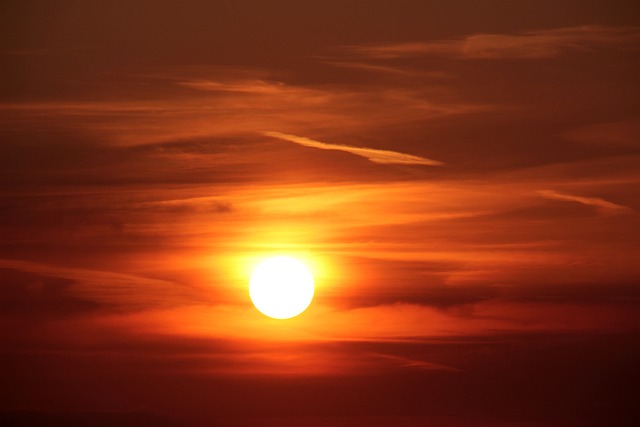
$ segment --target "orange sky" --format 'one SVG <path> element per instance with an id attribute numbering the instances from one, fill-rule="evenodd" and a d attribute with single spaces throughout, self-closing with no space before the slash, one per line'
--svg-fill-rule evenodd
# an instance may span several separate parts
<path id="1" fill-rule="evenodd" d="M 1 7 L 0 68 L 0 315 L 2 342 L 0 420 L 28 425 L 245 426 L 535 426 L 620 425 L 634 415 L 631 392 L 637 373 L 640 290 L 640 84 L 640 4 L 634 1 L 333 1 L 308 3 L 289 1 L 88 2 L 4 1 Z M 316 278 L 315 300 L 303 315 L 287 321 L 268 320 L 251 306 L 247 285 L 253 266 L 274 253 L 303 259 Z"/>

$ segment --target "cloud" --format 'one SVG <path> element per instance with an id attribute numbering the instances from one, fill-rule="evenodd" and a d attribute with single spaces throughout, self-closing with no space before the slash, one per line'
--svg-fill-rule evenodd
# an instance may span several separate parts
<path id="1" fill-rule="evenodd" d="M 617 27 L 594 25 L 522 32 L 517 34 L 475 34 L 460 38 L 431 41 L 422 41 L 399 43 L 384 43 L 343 47 L 344 52 L 355 56 L 376 59 L 386 59 L 433 56 L 455 57 L 462 59 L 500 59 L 504 58 L 537 59 L 555 57 L 567 52 L 581 52 L 601 48 L 614 48 L 637 51 L 640 40 L 640 27 Z"/>
<path id="2" fill-rule="evenodd" d="M 233 212 L 234 208 L 232 204 L 223 200 L 219 200 L 215 197 L 192 197 L 194 198 L 176 199 L 142 203 L 142 206 L 151 208 L 153 210 L 166 213 L 192 213 L 196 212 L 213 213 L 228 213 Z"/>
<path id="3" fill-rule="evenodd" d="M 324 64 L 334 67 L 358 70 L 381 74 L 387 76 L 397 77 L 401 79 L 414 78 L 441 79 L 448 79 L 452 78 L 452 74 L 441 71 L 429 71 L 412 69 L 407 67 L 392 66 L 368 63 L 364 61 L 341 60 L 333 58 L 327 59 L 321 56 L 318 59 Z"/>
<path id="4" fill-rule="evenodd" d="M 231 81 L 227 82 L 221 81 L 215 81 L 204 79 L 193 79 L 177 82 L 177 85 L 197 90 L 206 91 L 235 92 L 256 94 L 273 95 L 280 95 L 287 92 L 291 93 L 302 90 L 289 87 L 283 83 L 274 81 L 257 80 Z"/>
<path id="5" fill-rule="evenodd" d="M 355 147 L 321 142 L 304 137 L 277 132 L 269 131 L 263 133 L 264 135 L 295 143 L 307 147 L 329 150 L 343 151 L 363 157 L 375 163 L 386 164 L 411 164 L 435 166 L 443 165 L 443 162 L 413 155 L 393 151 L 376 149 L 363 147 Z"/>
<path id="6" fill-rule="evenodd" d="M 124 273 L 58 266 L 21 260 L 0 259 L 0 269 L 16 270 L 47 278 L 57 278 L 71 283 L 66 288 L 67 294 L 81 300 L 92 301 L 108 306 L 134 310 L 163 307 L 171 307 L 176 305 L 193 303 L 194 297 L 188 289 L 173 282 Z"/>
<path id="7" fill-rule="evenodd" d="M 440 370 L 454 372 L 458 372 L 461 370 L 454 367 L 422 360 L 387 354 L 379 353 L 371 353 L 371 356 L 390 361 L 396 364 L 400 367 L 408 368 L 412 368 L 422 370 Z"/>
<path id="8" fill-rule="evenodd" d="M 546 198 L 554 200 L 574 202 L 580 203 L 589 206 L 595 206 L 601 213 L 608 214 L 618 214 L 630 212 L 632 210 L 625 206 L 619 205 L 597 197 L 589 197 L 573 195 L 562 193 L 552 190 L 542 190 L 537 193 Z"/>
<path id="9" fill-rule="evenodd" d="M 249 135 L 268 128 L 287 129 L 295 133 L 327 131 L 332 129 L 349 130 L 359 133 L 389 125 L 418 122 L 494 110 L 497 106 L 463 101 L 449 90 L 427 91 L 421 87 L 397 87 L 393 86 L 324 84 L 316 85 L 289 84 L 267 79 L 233 79 L 215 73 L 208 78 L 194 78 L 177 72 L 174 77 L 145 77 L 151 87 L 164 96 L 149 100 L 148 87 L 112 99 L 84 100 L 68 100 L 0 103 L 0 127 L 29 131 L 33 129 L 65 130 L 76 134 L 81 132 L 92 136 L 96 142 L 127 146 L 143 145 L 235 135 Z M 122 79 L 122 85 L 131 84 L 135 76 Z"/>

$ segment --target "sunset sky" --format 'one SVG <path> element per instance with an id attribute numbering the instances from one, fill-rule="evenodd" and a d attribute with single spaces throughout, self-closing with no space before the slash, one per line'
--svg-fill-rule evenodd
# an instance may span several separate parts
<path id="1" fill-rule="evenodd" d="M 158 1 L 59 1 L 9 0 L 0 5 L 0 424 L 25 426 L 346 427 L 552 427 L 637 425 L 640 349 L 640 2 L 633 0 Z M 290 320 L 272 320 L 254 309 L 248 294 L 249 275 L 260 261 L 274 255 L 294 256 L 310 268 L 316 283 L 314 302 L 303 314 Z"/>

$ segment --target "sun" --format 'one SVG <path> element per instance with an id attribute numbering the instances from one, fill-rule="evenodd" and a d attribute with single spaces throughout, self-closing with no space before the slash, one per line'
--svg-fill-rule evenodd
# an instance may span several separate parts
<path id="1" fill-rule="evenodd" d="M 269 317 L 276 319 L 288 319 L 296 316 L 305 311 L 312 301 L 314 293 L 314 281 L 312 275 L 305 265 L 296 259 L 285 256 L 276 256 L 268 259 L 259 264 L 254 271 L 250 279 L 249 289 L 250 297 L 257 310 Z"/>

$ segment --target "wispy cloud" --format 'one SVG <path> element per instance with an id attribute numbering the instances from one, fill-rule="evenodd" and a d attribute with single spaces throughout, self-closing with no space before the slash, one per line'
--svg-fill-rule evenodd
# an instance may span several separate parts
<path id="1" fill-rule="evenodd" d="M 133 310 L 174 306 L 187 303 L 193 303 L 194 299 L 188 290 L 173 282 L 136 275 L 115 272 L 56 266 L 47 264 L 18 260 L 0 259 L 0 269 L 9 269 L 31 273 L 41 276 L 65 279 L 74 282 L 69 291 L 70 295 L 82 299 L 101 303 L 107 306 L 132 309 Z"/>
<path id="2" fill-rule="evenodd" d="M 427 361 L 388 354 L 378 353 L 371 353 L 371 356 L 389 361 L 402 367 L 423 370 L 439 370 L 455 372 L 459 372 L 461 369 L 437 363 Z"/>
<path id="3" fill-rule="evenodd" d="M 587 197 L 562 193 L 552 190 L 540 190 L 537 194 L 549 199 L 563 201 L 575 202 L 590 206 L 596 207 L 599 211 L 605 214 L 618 214 L 630 212 L 630 208 L 596 197 Z"/>
<path id="4" fill-rule="evenodd" d="M 314 140 L 309 138 L 272 131 L 262 132 L 264 135 L 295 143 L 303 146 L 320 149 L 342 151 L 357 155 L 365 158 L 375 163 L 386 164 L 411 164 L 435 166 L 443 165 L 443 162 L 422 157 L 393 151 L 376 149 L 363 147 L 357 147 L 327 143 Z"/>
<path id="5" fill-rule="evenodd" d="M 100 141 L 130 146 L 206 137 L 253 134 L 266 128 L 287 129 L 294 133 L 335 129 L 348 130 L 358 133 L 388 125 L 433 120 L 460 115 L 481 113 L 495 109 L 493 105 L 462 101 L 447 90 L 427 91 L 421 87 L 354 86 L 330 84 L 314 85 L 289 84 L 264 78 L 232 79 L 225 74 L 194 78 L 178 71 L 175 76 L 159 77 L 146 77 L 152 86 L 167 93 L 164 98 L 148 99 L 147 87 L 132 97 L 124 94 L 117 100 L 64 100 L 45 102 L 16 102 L 0 103 L 0 125 L 31 129 L 36 121 L 39 127 L 80 130 L 96 134 Z"/>
<path id="6" fill-rule="evenodd" d="M 344 47 L 343 52 L 359 57 L 378 59 L 386 59 L 431 56 L 455 57 L 463 59 L 498 59 L 505 58 L 538 59 L 554 57 L 567 52 L 584 51 L 601 48 L 615 48 L 629 50 L 639 50 L 640 27 L 615 27 L 594 25 L 522 32 L 515 34 L 475 34 L 460 38 L 429 41 L 422 41 L 398 43 L 384 43 Z"/>
<path id="7" fill-rule="evenodd" d="M 355 61 L 348 59 L 344 60 L 334 59 L 336 58 L 327 59 L 321 56 L 319 60 L 324 64 L 335 67 L 351 69 L 364 71 L 381 74 L 387 76 L 392 76 L 405 79 L 410 78 L 446 79 L 452 78 L 452 74 L 440 71 L 429 71 L 412 69 L 407 67 L 393 66 L 384 65 L 369 63 L 365 60 L 361 61 Z"/>

